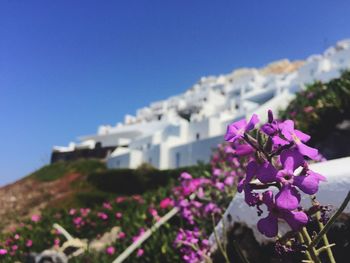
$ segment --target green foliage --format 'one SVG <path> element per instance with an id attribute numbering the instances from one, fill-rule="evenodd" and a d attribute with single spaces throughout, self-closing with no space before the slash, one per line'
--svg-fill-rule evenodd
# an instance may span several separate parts
<path id="1" fill-rule="evenodd" d="M 93 172 L 102 171 L 106 169 L 104 164 L 100 161 L 96 160 L 77 160 L 79 161 L 67 162 L 59 162 L 52 164 L 47 165 L 41 168 L 30 175 L 30 177 L 34 178 L 37 180 L 46 182 L 49 181 L 53 181 L 58 179 L 68 173 L 74 173 L 87 174 Z"/>
<path id="2" fill-rule="evenodd" d="M 11 262 L 23 259 L 23 252 L 30 251 L 34 251 L 38 252 L 53 246 L 54 240 L 58 238 L 61 244 L 66 240 L 62 236 L 52 231 L 52 227 L 53 223 L 58 223 L 64 227 L 67 231 L 75 237 L 91 240 L 117 226 L 127 235 L 125 239 L 117 241 L 114 245 L 116 249 L 116 254 L 112 256 L 108 255 L 103 251 L 100 253 L 88 253 L 73 259 L 72 262 L 110 262 L 133 242 L 132 237 L 138 234 L 140 228 L 149 228 L 156 222 L 148 210 L 150 206 L 156 208 L 160 216 L 164 215 L 168 210 L 163 210 L 158 207 L 161 200 L 169 195 L 171 190 L 170 185 L 146 192 L 143 196 L 135 196 L 125 197 L 124 201 L 119 202 L 112 198 L 108 202 L 112 205 L 112 209 L 105 208 L 101 203 L 106 200 L 107 195 L 102 194 L 99 196 L 95 193 L 91 194 L 87 193 L 80 193 L 80 198 L 85 199 L 86 203 L 93 202 L 100 202 L 98 206 L 90 207 L 91 211 L 86 217 L 82 216 L 86 224 L 78 228 L 73 223 L 75 218 L 81 217 L 79 208 L 73 207 L 76 211 L 74 215 L 69 213 L 70 208 L 62 209 L 51 208 L 44 211 L 41 220 L 36 223 L 26 220 L 15 230 L 12 233 L 0 235 L 0 245 L 9 237 L 13 237 L 15 233 L 20 236 L 19 240 L 15 241 L 21 251 L 13 256 L 4 257 L 2 262 Z M 180 219 L 176 217 L 167 223 L 149 238 L 142 248 L 145 252 L 144 256 L 137 258 L 137 262 L 179 262 L 179 256 L 173 248 L 173 242 L 175 238 L 177 228 L 180 224 Z M 98 212 L 102 212 L 108 215 L 108 219 L 104 220 L 98 217 Z M 26 248 L 26 240 L 33 240 L 33 245 L 30 249 Z M 133 255 L 125 262 L 135 262 L 137 255 Z M 122 212 L 122 219 L 118 219 L 114 216 L 116 212 Z"/>
<path id="3" fill-rule="evenodd" d="M 68 167 L 64 164 L 60 162 L 57 163 L 48 165 L 47 165 L 41 168 L 30 175 L 30 177 L 32 177 L 38 180 L 43 181 L 52 181 L 57 179 L 61 177 L 68 172 Z"/>
<path id="4" fill-rule="evenodd" d="M 116 255 L 107 255 L 104 250 L 100 253 L 87 253 L 70 261 L 75 262 L 110 262 L 132 243 L 132 237 L 138 234 L 140 228 L 149 228 L 156 222 L 149 211 L 150 206 L 156 208 L 160 216 L 164 215 L 168 210 L 160 209 L 159 204 L 162 199 L 169 196 L 181 172 L 185 171 L 189 172 L 195 177 L 204 176 L 210 169 L 209 165 L 202 165 L 172 170 L 158 170 L 153 167 L 143 165 L 135 170 L 127 169 L 107 170 L 103 164 L 94 160 L 82 160 L 73 162 L 60 162 L 41 168 L 30 176 L 40 181 L 51 181 L 59 179 L 68 173 L 79 173 L 86 176 L 81 177 L 71 185 L 74 194 L 67 199 L 61 200 L 43 211 L 40 222 L 35 223 L 28 220 L 21 221 L 17 228 L 13 232 L 0 234 L 0 249 L 4 244 L 4 240 L 9 238 L 19 246 L 18 251 L 14 256 L 1 257 L 2 262 L 12 262 L 16 260 L 23 260 L 24 252 L 39 252 L 54 246 L 54 240 L 59 237 L 61 244 L 66 240 L 52 229 L 53 223 L 58 223 L 75 237 L 91 240 L 108 231 L 113 227 L 118 226 L 128 236 L 123 240 L 119 240 L 113 245 L 116 249 Z M 180 261 L 177 251 L 172 247 L 178 228 L 182 223 L 180 218 L 176 216 L 152 235 L 142 247 L 145 251 L 143 257 L 137 258 L 137 262 L 176 262 Z M 80 208 L 88 208 L 92 210 L 87 217 L 83 217 L 85 224 L 78 229 L 74 223 L 74 219 L 80 216 Z M 99 211 L 108 215 L 108 220 L 104 220 L 98 217 Z M 102 206 L 103 202 L 108 202 L 114 207 L 110 210 Z M 30 248 L 26 247 L 26 240 L 32 240 L 34 245 Z M 117 202 L 116 196 L 123 196 L 127 199 L 122 202 Z M 135 262 L 137 255 L 133 255 L 125 262 Z M 121 212 L 123 216 L 119 221 L 115 216 L 115 212 Z M 13 238 L 15 233 L 21 237 L 16 242 Z M 73 208 L 78 211 L 73 215 L 68 212 Z M 131 194 L 142 194 L 142 196 L 136 196 Z"/>
<path id="5" fill-rule="evenodd" d="M 311 135 L 314 141 L 319 141 L 326 137 L 335 126 L 343 120 L 350 118 L 350 70 L 342 73 L 341 77 L 326 83 L 317 82 L 307 87 L 305 91 L 299 92 L 294 100 L 290 104 L 285 111 L 280 112 L 280 117 L 283 119 L 293 119 L 299 129 Z"/>
<path id="6" fill-rule="evenodd" d="M 85 191 L 81 192 L 77 192 L 74 196 L 74 203 L 72 203 L 72 205 L 76 205 L 84 207 L 94 207 L 99 204 L 111 198 L 111 195 L 105 192 L 97 191 Z"/>
<path id="7" fill-rule="evenodd" d="M 205 165 L 197 166 L 168 170 L 146 169 L 116 169 L 99 172 L 88 175 L 88 182 L 101 191 L 115 193 L 123 195 L 140 194 L 153 189 L 170 184 L 176 180 L 181 172 L 187 171 L 196 176 L 203 175 L 204 171 L 209 171 L 209 166 Z"/>

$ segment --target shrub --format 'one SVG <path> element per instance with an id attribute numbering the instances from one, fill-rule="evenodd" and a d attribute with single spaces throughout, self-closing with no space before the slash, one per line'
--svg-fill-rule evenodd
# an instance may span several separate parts
<path id="1" fill-rule="evenodd" d="M 79 161 L 67 162 L 59 162 L 47 165 L 41 168 L 30 175 L 30 177 L 34 178 L 40 181 L 53 181 L 58 179 L 68 173 L 74 173 L 87 174 L 93 172 L 102 171 L 106 169 L 105 164 L 100 161 L 96 160 L 77 160 Z"/>
<path id="2" fill-rule="evenodd" d="M 165 186 L 175 180 L 181 172 L 186 171 L 192 172 L 194 176 L 199 175 L 205 171 L 209 171 L 209 166 L 205 165 L 198 166 L 176 169 L 172 170 L 142 169 L 116 169 L 93 173 L 89 175 L 87 179 L 89 183 L 93 185 L 99 190 L 114 193 L 125 195 L 136 194 L 140 194 L 150 190 Z"/>
<path id="3" fill-rule="evenodd" d="M 296 127 L 311 135 L 313 141 L 310 143 L 322 141 L 335 127 L 339 123 L 345 119 L 350 119 L 350 71 L 344 71 L 340 77 L 327 83 L 317 82 L 307 87 L 305 91 L 299 92 L 294 100 L 289 105 L 286 110 L 280 112 L 279 116 L 283 119 L 291 119 L 295 121 Z"/>

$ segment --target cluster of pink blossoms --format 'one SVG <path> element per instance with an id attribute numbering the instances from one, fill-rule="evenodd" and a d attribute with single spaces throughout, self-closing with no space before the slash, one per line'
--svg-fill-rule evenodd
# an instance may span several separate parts
<path id="1" fill-rule="evenodd" d="M 185 223 L 184 227 L 180 228 L 176 239 L 174 243 L 175 247 L 179 249 L 183 260 L 190 263 L 203 261 L 209 255 L 209 250 L 207 238 L 210 233 L 206 233 L 203 227 L 203 219 L 206 218 L 206 224 L 216 224 L 221 217 L 223 212 L 231 200 L 234 192 L 234 185 L 237 185 L 238 179 L 244 175 L 244 170 L 239 168 L 240 164 L 237 158 L 236 150 L 229 145 L 219 145 L 217 151 L 213 154 L 211 163 L 212 173 L 200 178 L 195 178 L 190 174 L 185 172 L 180 175 L 180 186 L 173 188 L 175 206 L 180 210 L 180 216 L 184 219 Z"/>
<path id="2" fill-rule="evenodd" d="M 267 217 L 259 220 L 258 225 L 259 231 L 268 237 L 275 237 L 278 232 L 278 218 L 284 219 L 290 226 L 293 230 L 297 231 L 307 223 L 309 219 L 307 215 L 300 206 L 300 191 L 312 196 L 317 192 L 320 181 L 326 181 L 325 177 L 310 170 L 306 161 L 307 158 L 318 160 L 319 156 L 317 150 L 308 146 L 305 143 L 310 140 L 310 136 L 294 128 L 294 124 L 292 120 L 281 121 L 274 119 L 271 111 L 268 112 L 268 122 L 259 129 L 254 129 L 259 121 L 257 115 L 253 115 L 248 124 L 244 119 L 229 125 L 225 136 L 225 140 L 233 144 L 248 148 L 255 156 L 247 165 L 245 178 L 239 182 L 238 191 L 245 193 L 245 200 L 248 205 L 257 207 L 260 215 L 261 211 L 260 207 L 262 204 L 266 205 L 268 212 Z M 275 196 L 269 187 L 277 187 L 278 192 Z M 267 191 L 261 192 L 264 188 Z M 254 139 L 252 133 L 256 135 Z"/>
<path id="3" fill-rule="evenodd" d="M 180 228 L 175 240 L 175 245 L 180 248 L 180 251 L 182 255 L 182 259 L 186 262 L 191 263 L 201 262 L 206 256 L 208 252 L 209 248 L 209 243 L 207 239 L 203 238 L 203 234 L 197 227 L 192 230 L 185 230 Z"/>
<path id="4" fill-rule="evenodd" d="M 248 144 L 243 144 L 236 140 L 232 142 L 220 144 L 213 153 L 210 163 L 211 165 L 211 173 L 199 178 L 194 178 L 188 173 L 182 173 L 180 177 L 180 186 L 174 188 L 175 204 L 180 209 L 180 215 L 186 222 L 185 226 L 179 230 L 178 235 L 175 241 L 175 247 L 179 248 L 182 255 L 182 259 L 186 262 L 198 262 L 203 261 L 208 254 L 207 238 L 210 233 L 205 232 L 205 225 L 212 225 L 212 220 L 216 224 L 232 199 L 237 185 L 245 176 L 245 166 L 250 162 L 255 160 L 254 147 Z M 195 247 L 189 245 L 191 241 L 199 239 Z M 197 239 L 192 239 L 194 234 Z"/>

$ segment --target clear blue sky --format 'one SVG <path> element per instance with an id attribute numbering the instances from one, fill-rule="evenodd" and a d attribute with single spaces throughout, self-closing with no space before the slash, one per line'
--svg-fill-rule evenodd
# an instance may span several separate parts
<path id="1" fill-rule="evenodd" d="M 94 133 L 99 124 L 114 124 L 128 113 L 134 114 L 136 109 L 152 102 L 184 91 L 204 75 L 226 73 L 238 67 L 249 66 L 261 66 L 274 60 L 284 58 L 301 59 L 311 54 L 320 52 L 338 40 L 350 37 L 350 1 L 264 1 L 243 1 L 166 0 L 90 1 L 86 0 L 76 1 L 69 0 L 49 1 L 2 0 L 0 4 L 0 165 L 0 186 L 24 176 L 48 161 L 52 145 L 65 145 L 80 135 Z"/>

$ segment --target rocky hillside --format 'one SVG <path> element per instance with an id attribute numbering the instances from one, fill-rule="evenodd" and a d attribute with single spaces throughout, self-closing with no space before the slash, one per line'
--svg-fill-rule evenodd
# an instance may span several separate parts
<path id="1" fill-rule="evenodd" d="M 79 187 L 79 191 L 76 186 L 79 182 L 85 181 L 87 173 L 81 169 L 79 169 L 79 166 L 86 164 L 91 167 L 91 172 L 104 169 L 104 165 L 96 161 L 80 161 L 70 165 L 60 164 L 51 166 L 47 166 L 28 176 L 13 183 L 0 188 L 0 201 L 1 205 L 0 216 L 0 228 L 5 231 L 15 225 L 17 220 L 26 218 L 38 213 L 47 207 L 61 205 L 71 201 L 72 199 L 78 192 L 87 190 L 88 185 L 79 184 L 83 187 Z"/>

